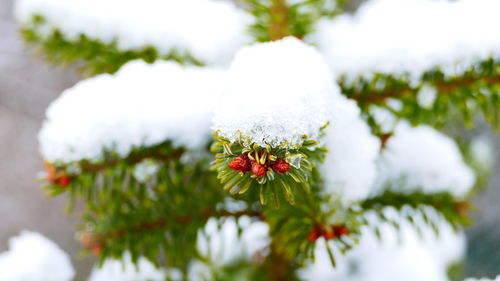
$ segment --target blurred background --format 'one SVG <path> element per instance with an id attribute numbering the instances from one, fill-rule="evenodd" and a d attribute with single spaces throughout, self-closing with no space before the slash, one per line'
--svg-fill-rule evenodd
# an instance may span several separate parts
<path id="1" fill-rule="evenodd" d="M 0 0 L 0 252 L 8 249 L 8 238 L 16 235 L 22 230 L 38 231 L 54 241 L 72 256 L 78 275 L 77 280 L 85 280 L 94 261 L 92 257 L 82 258 L 79 254 L 80 246 L 75 238 L 74 229 L 78 219 L 76 215 L 69 216 L 65 214 L 66 201 L 64 197 L 46 198 L 36 180 L 37 173 L 43 169 L 43 164 L 38 152 L 37 143 L 37 133 L 43 120 L 45 109 L 63 90 L 75 84 L 79 79 L 75 70 L 58 68 L 49 66 L 26 49 L 18 35 L 18 27 L 12 17 L 12 8 L 13 0 Z M 463 266 L 466 275 L 494 277 L 500 270 L 500 173 L 500 163 L 496 163 L 486 190 L 475 197 L 473 214 L 474 224 L 467 229 L 468 243 L 467 257 Z M 485 136 L 493 145 L 498 156 L 500 152 L 500 136 L 492 132 L 491 128 L 478 120 L 475 129 L 462 134 Z M 349 8 L 353 9 L 362 1 L 351 1 Z"/>

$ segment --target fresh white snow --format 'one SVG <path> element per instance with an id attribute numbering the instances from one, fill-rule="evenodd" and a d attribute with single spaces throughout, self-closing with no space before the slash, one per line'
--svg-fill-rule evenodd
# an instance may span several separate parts
<path id="1" fill-rule="evenodd" d="M 465 163 L 458 147 L 454 140 L 430 127 L 424 125 L 413 127 L 404 121 L 397 125 L 393 136 L 388 140 L 387 145 L 379 160 L 379 170 L 376 191 L 380 193 L 387 189 L 398 192 L 407 193 L 420 190 L 426 193 L 448 192 L 462 199 L 475 184 L 475 173 Z"/>
<path id="2" fill-rule="evenodd" d="M 187 53 L 202 62 L 212 65 L 224 65 L 230 62 L 233 55 L 243 45 L 253 40 L 246 31 L 252 20 L 249 14 L 239 9 L 232 3 L 228 1 L 206 0 L 105 0 L 17 0 L 15 4 L 14 13 L 18 21 L 27 25 L 34 15 L 40 15 L 44 17 L 48 24 L 38 31 L 47 33 L 54 28 L 60 30 L 65 38 L 71 40 L 78 40 L 80 35 L 107 43 L 117 42 L 118 49 L 123 51 L 132 50 L 139 50 L 150 46 L 155 48 L 161 55 L 166 55 L 174 51 L 178 53 Z"/>
<path id="3" fill-rule="evenodd" d="M 355 201 L 366 199 L 372 191 L 375 181 L 377 173 L 377 160 L 379 156 L 380 148 L 380 140 L 371 134 L 370 128 L 362 118 L 361 113 L 355 102 L 341 95 L 336 95 L 331 109 L 333 117 L 329 126 L 326 130 L 326 134 L 324 142 L 329 151 L 324 162 L 320 167 L 325 184 L 325 191 L 336 199 L 340 198 L 342 202 L 348 203 Z"/>
<path id="4" fill-rule="evenodd" d="M 440 0 L 371 0 L 366 3 L 353 15 L 346 14 L 331 20 L 326 18 L 318 23 L 317 32 L 308 39 L 317 44 L 322 54 L 324 54 L 335 73 L 344 74 L 351 78 L 362 76 L 367 77 L 374 73 L 381 73 L 398 75 L 408 73 L 413 80 L 418 80 L 424 72 L 439 66 L 449 75 L 462 74 L 465 69 L 478 62 L 493 57 L 500 57 L 500 37 L 491 35 L 497 33 L 500 19 L 497 14 L 500 9 L 500 0 L 460 0 L 456 1 Z"/>
<path id="5" fill-rule="evenodd" d="M 153 264 L 143 257 L 140 257 L 136 265 L 133 264 L 129 253 L 125 253 L 121 260 L 109 259 L 105 261 L 101 268 L 96 265 L 93 269 L 89 278 L 88 281 L 164 281 L 167 275 L 165 270 L 157 269 L 154 264 Z"/>
<path id="6" fill-rule="evenodd" d="M 43 156 L 49 162 L 57 161 L 70 162 L 85 159 L 96 161 L 102 159 L 103 149 L 115 151 L 121 156 L 125 156 L 135 147 L 149 146 L 171 140 L 175 146 L 196 149 L 203 148 L 209 141 L 212 133 L 210 128 L 214 105 L 222 92 L 226 73 L 208 68 L 184 67 L 172 62 L 159 62 L 149 65 L 141 61 L 133 61 L 124 66 L 116 75 L 103 74 L 80 82 L 66 91 L 50 105 L 47 111 L 47 118 L 39 134 L 40 149 Z"/>
<path id="7" fill-rule="evenodd" d="M 276 146 L 287 144 L 291 146 L 301 144 L 305 135 L 312 139 L 319 139 L 320 129 L 331 119 L 332 101 L 333 95 L 340 90 L 333 83 L 333 77 L 323 59 L 315 49 L 299 40 L 291 37 L 280 40 L 272 42 L 255 44 L 244 48 L 238 52 L 229 70 L 228 77 L 228 85 L 224 95 L 216 109 L 213 128 L 221 135 L 234 142 L 241 136 L 263 147 L 267 145 Z"/>
<path id="8" fill-rule="evenodd" d="M 69 281 L 73 280 L 75 273 L 69 256 L 53 242 L 42 235 L 35 232 L 24 231 L 18 236 L 14 237 L 9 240 L 9 250 L 0 254 L 0 281 Z"/>
<path id="9" fill-rule="evenodd" d="M 413 226 L 392 208 L 387 208 L 384 212 L 387 217 L 399 222 L 401 228 L 399 232 L 391 225 L 380 221 L 373 216 L 368 215 L 372 227 L 377 226 L 381 232 L 381 241 L 376 237 L 374 230 L 367 227 L 363 227 L 360 243 L 345 255 L 335 251 L 337 267 L 333 268 L 328 258 L 323 239 L 318 240 L 316 252 L 316 262 L 307 266 L 299 271 L 300 276 L 307 281 L 332 281 L 336 280 L 349 281 L 435 281 L 449 281 L 447 274 L 448 266 L 458 261 L 463 257 L 465 249 L 465 235 L 461 232 L 455 232 L 444 220 L 439 218 L 433 210 L 428 210 L 428 215 L 437 221 L 440 232 L 437 236 L 432 228 L 423 223 L 422 217 L 406 210 L 402 213 L 413 216 L 421 231 L 421 236 Z"/>

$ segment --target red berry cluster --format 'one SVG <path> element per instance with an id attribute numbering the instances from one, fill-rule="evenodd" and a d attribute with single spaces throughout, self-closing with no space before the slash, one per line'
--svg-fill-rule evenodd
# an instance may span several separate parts
<path id="1" fill-rule="evenodd" d="M 104 240 L 102 236 L 89 232 L 83 232 L 81 235 L 81 240 L 82 246 L 86 249 L 91 250 L 97 257 L 101 254 L 104 249 Z"/>
<path id="2" fill-rule="evenodd" d="M 327 240 L 331 240 L 335 238 L 341 237 L 349 234 L 350 232 L 348 228 L 346 226 L 342 225 L 333 225 L 330 230 L 327 230 L 318 225 L 315 225 L 308 235 L 308 239 L 310 242 L 314 242 L 321 237 L 323 237 Z"/>
<path id="3" fill-rule="evenodd" d="M 232 161 L 227 165 L 232 169 L 241 172 L 252 172 L 252 174 L 258 177 L 262 177 L 266 175 L 269 166 L 277 173 L 280 174 L 284 174 L 290 170 L 290 165 L 283 158 L 279 158 L 275 161 L 267 161 L 267 163 L 263 164 L 256 161 L 251 160 L 246 154 L 242 154 L 232 159 Z"/>
<path id="4" fill-rule="evenodd" d="M 58 185 L 62 187 L 66 187 L 70 185 L 71 181 L 71 177 L 68 176 L 61 172 L 61 171 L 51 164 L 47 164 L 45 165 L 45 169 L 47 176 L 47 180 L 52 183 Z"/>

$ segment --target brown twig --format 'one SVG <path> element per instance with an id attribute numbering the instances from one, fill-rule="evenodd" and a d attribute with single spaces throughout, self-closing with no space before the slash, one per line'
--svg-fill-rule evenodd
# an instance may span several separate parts
<path id="1" fill-rule="evenodd" d="M 273 5 L 270 11 L 270 20 L 271 22 L 268 29 L 270 41 L 278 40 L 287 36 L 290 35 L 288 24 L 289 19 L 288 18 L 287 7 L 286 0 L 272 0 Z"/>
<path id="2" fill-rule="evenodd" d="M 106 161 L 102 163 L 92 163 L 85 160 L 81 162 L 80 167 L 82 173 L 95 173 L 110 167 L 112 167 L 124 162 L 126 163 L 133 164 L 139 163 L 145 159 L 151 158 L 160 160 L 165 161 L 172 160 L 176 160 L 180 158 L 184 152 L 184 149 L 178 149 L 172 153 L 165 153 L 154 151 L 144 154 L 132 154 L 124 159 L 115 159 Z M 64 171 L 65 167 L 57 167 L 58 170 Z"/>
<path id="3" fill-rule="evenodd" d="M 469 87 L 473 84 L 479 81 L 482 81 L 488 84 L 500 84 L 500 75 L 494 75 L 496 76 L 473 77 L 465 77 L 459 78 L 449 81 L 439 81 L 432 83 L 439 93 L 444 94 L 448 94 L 454 92 L 457 88 L 464 87 Z M 370 94 L 356 93 L 349 95 L 349 98 L 356 100 L 359 104 L 365 104 L 385 102 L 387 99 L 392 98 L 401 97 L 405 96 L 410 95 L 416 90 L 408 86 L 398 89 L 389 89 L 385 91 L 372 93 Z"/>

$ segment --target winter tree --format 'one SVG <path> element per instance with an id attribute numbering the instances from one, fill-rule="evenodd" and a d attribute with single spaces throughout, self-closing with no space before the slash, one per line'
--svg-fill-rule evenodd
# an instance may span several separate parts
<path id="1" fill-rule="evenodd" d="M 83 80 L 65 91 L 47 108 L 46 119 L 39 133 L 40 152 L 45 162 L 44 187 L 50 196 L 65 194 L 70 212 L 75 204 L 85 203 L 80 227 L 76 230 L 84 250 L 100 259 L 89 281 L 130 280 L 283 280 L 444 281 L 463 277 L 453 273 L 463 255 L 465 244 L 463 227 L 470 222 L 468 197 L 480 188 L 489 165 L 490 153 L 470 153 L 488 149 L 476 143 L 475 150 L 437 130 L 448 123 L 470 126 L 480 113 L 493 126 L 500 126 L 500 37 L 494 35 L 500 25 L 499 0 L 369 0 L 354 13 L 346 13 L 343 0 L 243 0 L 238 2 L 219 0 L 17 0 L 14 11 L 26 43 L 51 63 L 77 66 Z M 21 242 L 31 243 L 66 264 L 67 258 L 49 241 L 32 233 L 26 233 L 12 241 L 12 250 L 0 257 L 0 265 L 12 272 L 4 280 L 71 280 L 74 274 L 70 264 L 58 271 L 40 261 L 31 267 L 36 273 L 18 274 L 12 264 L 30 248 Z"/>

